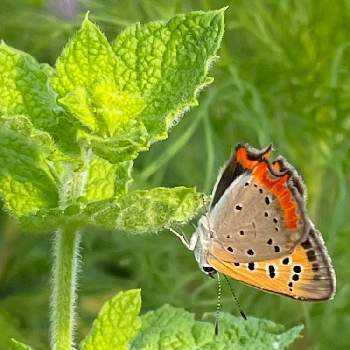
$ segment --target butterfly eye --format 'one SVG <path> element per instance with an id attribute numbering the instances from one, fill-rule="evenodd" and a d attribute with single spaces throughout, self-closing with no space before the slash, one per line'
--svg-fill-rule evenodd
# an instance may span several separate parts
<path id="1" fill-rule="evenodd" d="M 202 266 L 202 268 L 203 272 L 209 275 L 212 275 L 216 273 L 217 272 L 213 267 L 209 266 Z"/>

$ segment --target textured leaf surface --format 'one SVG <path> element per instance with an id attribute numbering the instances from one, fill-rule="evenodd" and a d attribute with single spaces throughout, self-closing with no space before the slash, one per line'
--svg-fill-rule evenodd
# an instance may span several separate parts
<path id="1" fill-rule="evenodd" d="M 117 195 L 122 195 L 126 193 L 128 180 L 130 182 L 130 168 L 131 164 L 128 162 L 122 162 L 115 164 L 111 164 L 106 160 L 97 156 L 94 156 L 91 162 L 89 170 L 88 181 L 86 188 L 86 201 L 89 202 L 99 201 L 109 199 Z"/>
<path id="2" fill-rule="evenodd" d="M 0 120 L 0 194 L 4 201 L 6 208 L 12 213 L 21 216 L 38 211 L 43 208 L 50 208 L 58 206 L 58 196 L 55 183 L 49 167 L 48 160 L 49 156 L 52 151 L 52 145 L 50 137 L 46 133 L 35 130 L 27 118 L 21 117 L 2 117 Z"/>
<path id="3" fill-rule="evenodd" d="M 46 130 L 51 128 L 57 124 L 56 117 L 53 111 L 57 106 L 55 102 L 54 94 L 49 90 L 47 82 L 48 78 L 46 71 L 33 57 L 23 52 L 13 49 L 2 42 L 0 45 L 0 113 L 11 115 L 22 114 L 28 116 L 31 120 L 35 127 Z"/>
<path id="4" fill-rule="evenodd" d="M 137 24 L 128 28 L 116 38 L 113 48 L 117 56 L 117 64 L 115 68 L 115 79 L 121 90 L 137 93 L 144 97 L 146 103 L 142 115 L 142 119 L 151 136 L 151 141 L 166 138 L 169 125 L 174 119 L 187 108 L 197 104 L 196 95 L 203 86 L 211 82 L 207 75 L 209 66 L 216 54 L 221 42 L 224 28 L 223 9 L 218 11 L 198 12 L 175 16 L 167 22 L 152 22 L 145 25 Z"/>
<path id="5" fill-rule="evenodd" d="M 194 315 L 184 310 L 165 305 L 156 311 L 152 311 L 147 313 L 141 317 L 142 325 L 140 332 L 133 342 L 131 350 L 160 350 L 164 349 L 171 350 L 241 350 L 254 349 L 259 350 L 284 349 L 294 341 L 298 336 L 303 327 L 299 326 L 293 328 L 285 332 L 283 326 L 277 325 L 270 321 L 260 320 L 251 317 L 246 321 L 225 313 L 221 315 L 221 319 L 219 335 L 215 336 L 213 323 L 197 321 L 194 319 Z"/>
<path id="6" fill-rule="evenodd" d="M 194 320 L 194 315 L 184 310 L 165 305 L 156 311 L 152 311 L 147 313 L 141 317 L 142 325 L 140 332 L 133 342 L 131 348 L 133 350 L 159 350 L 163 349 L 172 350 L 198 350 L 213 339 L 214 335 L 214 328 L 212 324 L 205 322 L 199 322 Z"/>
<path id="7" fill-rule="evenodd" d="M 115 57 L 109 43 L 106 38 L 96 25 L 89 21 L 87 15 L 81 28 L 68 44 L 59 58 L 56 63 L 56 74 L 52 80 L 52 84 L 56 92 L 62 97 L 72 92 L 79 87 L 88 87 L 101 80 L 113 80 L 113 64 Z"/>
<path id="8" fill-rule="evenodd" d="M 138 94 L 120 90 L 115 83 L 114 74 L 114 67 L 116 63 L 116 57 L 109 43 L 97 26 L 85 18 L 82 27 L 69 43 L 57 61 L 56 66 L 57 71 L 52 80 L 53 87 L 60 96 L 59 102 L 69 110 L 85 129 L 81 128 L 78 134 L 79 142 L 91 146 L 97 154 L 111 162 L 117 162 L 135 159 L 141 150 L 145 150 L 149 147 L 148 134 L 139 116 L 144 107 L 144 99 Z"/>
<path id="9" fill-rule="evenodd" d="M 102 308 L 97 318 L 94 322 L 91 330 L 89 334 L 82 343 L 82 350 L 125 350 L 129 349 L 129 343 L 137 333 L 141 325 L 140 320 L 138 316 L 140 311 L 141 303 L 140 290 L 130 290 L 126 292 L 121 292 L 116 296 L 107 302 Z"/>
<path id="10" fill-rule="evenodd" d="M 33 349 L 29 346 L 15 340 L 16 339 L 11 339 L 11 350 L 31 350 Z"/>
<path id="11" fill-rule="evenodd" d="M 196 12 L 176 16 L 167 22 L 158 22 L 130 27 L 117 38 L 112 48 L 103 33 L 86 17 L 81 28 L 66 46 L 56 63 L 56 71 L 37 64 L 29 55 L 13 53 L 27 69 L 33 69 L 39 77 L 33 76 L 31 81 L 24 84 L 23 96 L 31 94 L 40 101 L 48 99 L 44 104 L 47 119 L 54 115 L 55 125 L 49 127 L 52 136 L 67 144 L 72 143 L 80 146 L 79 153 L 69 154 L 64 162 L 53 161 L 33 140 L 24 140 L 33 137 L 34 129 L 22 137 L 15 137 L 25 151 L 18 157 L 19 150 L 15 143 L 10 147 L 6 143 L 3 148 L 14 148 L 11 157 L 17 165 L 21 161 L 25 163 L 22 170 L 16 170 L 7 154 L 3 160 L 9 169 L 0 171 L 0 189 L 8 208 L 19 217 L 26 230 L 52 230 L 61 225 L 75 225 L 79 227 L 91 224 L 108 229 L 135 232 L 159 231 L 165 226 L 175 222 L 186 222 L 195 215 L 202 203 L 201 197 L 195 190 L 181 187 L 172 189 L 158 188 L 150 190 L 127 193 L 132 162 L 140 152 L 148 149 L 151 143 L 167 136 L 168 127 L 175 117 L 187 107 L 196 104 L 196 95 L 199 88 L 209 82 L 207 76 L 208 66 L 215 56 L 223 35 L 223 10 L 206 12 Z M 48 75 L 62 107 L 55 105 L 55 95 L 47 86 Z M 30 108 L 41 110 L 34 102 L 22 113 L 31 113 Z M 6 47 L 3 52 L 13 52 Z M 59 109 L 59 115 L 51 112 Z M 5 136 L 0 142 L 7 143 Z M 38 87 L 33 83 L 39 79 Z M 60 192 L 58 202 L 57 188 Z M 21 172 L 15 178 L 16 171 Z M 20 106 L 25 105 L 21 99 Z"/>
<path id="12" fill-rule="evenodd" d="M 156 188 L 149 190 L 145 190 L 133 191 L 126 195 L 118 198 L 117 204 L 105 204 L 100 207 L 91 206 L 87 208 L 88 211 L 92 210 L 92 224 L 111 229 L 115 229 L 133 233 L 152 232 L 156 232 L 173 223 L 185 223 L 195 216 L 202 204 L 202 196 L 192 188 L 178 187 L 176 188 Z"/>
<path id="13" fill-rule="evenodd" d="M 187 108 L 197 104 L 196 96 L 200 88 L 212 81 L 207 76 L 208 66 L 215 57 L 223 35 L 223 10 L 218 11 L 198 12 L 176 16 L 167 22 L 154 22 L 144 25 L 132 26 L 119 35 L 112 48 L 101 31 L 86 17 L 81 28 L 68 44 L 56 64 L 56 73 L 52 79 L 53 87 L 60 97 L 59 102 L 69 110 L 84 128 L 79 133 L 80 142 L 88 143 L 97 154 L 111 162 L 116 162 L 135 159 L 139 152 L 147 150 L 152 142 L 166 138 L 168 129 L 173 120 Z"/>
<path id="14" fill-rule="evenodd" d="M 160 230 L 169 225 L 179 223 L 185 223 L 197 215 L 202 205 L 202 195 L 192 188 L 178 187 L 174 188 L 156 188 L 149 190 L 134 191 L 124 195 L 117 197 L 113 200 L 104 200 L 90 203 L 83 207 L 79 205 L 72 205 L 63 210 L 57 209 L 42 210 L 37 212 L 35 216 L 31 215 L 21 218 L 22 227 L 27 231 L 35 233 L 40 233 L 43 229 L 49 232 L 62 225 L 74 225 L 79 228 L 88 225 L 100 227 L 107 230 L 119 230 L 134 233 L 155 232 Z"/>
<path id="15" fill-rule="evenodd" d="M 96 154 L 112 163 L 122 162 L 135 159 L 138 155 L 140 151 L 148 148 L 147 136 L 147 132 L 143 125 L 136 126 L 131 121 L 130 125 L 130 129 L 119 132 L 117 136 L 106 138 L 97 136 L 81 131 L 78 134 L 78 138 L 80 143 L 92 148 Z"/>
<path id="16" fill-rule="evenodd" d="M 296 326 L 286 331 L 284 326 L 275 323 L 271 321 L 249 317 L 247 321 L 245 321 L 241 318 L 235 317 L 225 312 L 221 317 L 219 336 L 213 339 L 214 340 L 202 348 L 205 350 L 220 350 L 231 349 L 244 350 L 248 349 L 255 350 L 268 350 L 275 349 L 281 350 L 285 349 L 299 337 L 303 327 L 302 325 Z"/>

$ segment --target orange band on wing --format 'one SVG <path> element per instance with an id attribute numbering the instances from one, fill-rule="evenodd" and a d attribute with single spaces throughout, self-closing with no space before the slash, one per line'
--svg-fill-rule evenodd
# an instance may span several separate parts
<path id="1" fill-rule="evenodd" d="M 258 183 L 266 188 L 273 194 L 276 196 L 284 213 L 285 224 L 287 228 L 292 229 L 297 229 L 299 217 L 298 210 L 298 206 L 293 194 L 287 185 L 289 179 L 291 175 L 287 174 L 277 178 L 270 176 L 271 172 L 266 162 L 260 162 L 253 168 L 252 175 Z"/>
<path id="2" fill-rule="evenodd" d="M 236 149 L 236 161 L 240 163 L 245 169 L 252 169 L 258 164 L 260 160 L 254 160 L 250 159 L 249 154 L 246 147 L 245 146 L 241 146 Z M 265 153 L 262 154 L 262 159 L 263 159 L 267 160 L 269 157 L 271 153 L 271 148 L 267 148 Z"/>

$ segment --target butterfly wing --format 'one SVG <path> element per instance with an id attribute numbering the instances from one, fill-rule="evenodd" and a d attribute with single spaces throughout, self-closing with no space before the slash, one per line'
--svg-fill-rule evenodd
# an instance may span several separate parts
<path id="1" fill-rule="evenodd" d="M 244 262 L 255 261 L 260 261 L 277 258 L 292 252 L 295 247 L 305 235 L 309 227 L 306 217 L 303 203 L 304 189 L 300 178 L 294 169 L 281 157 L 271 164 L 268 159 L 271 149 L 270 147 L 260 151 L 254 149 L 247 145 L 237 147 L 236 152 L 224 170 L 216 187 L 209 214 L 210 228 L 214 234 L 214 238 L 210 247 L 212 253 L 223 260 Z"/>
<path id="2" fill-rule="evenodd" d="M 312 226 L 309 231 L 305 239 L 295 247 L 292 253 L 281 257 L 264 261 L 243 263 L 224 261 L 209 252 L 207 259 L 208 263 L 218 271 L 252 286 L 263 290 L 285 295 L 296 299 L 313 301 L 322 300 L 326 300 L 332 298 L 335 292 L 335 274 L 329 257 L 321 236 Z"/>

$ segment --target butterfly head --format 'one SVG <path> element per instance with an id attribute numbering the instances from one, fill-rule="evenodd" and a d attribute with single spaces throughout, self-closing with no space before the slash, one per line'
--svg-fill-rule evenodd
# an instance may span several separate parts
<path id="1" fill-rule="evenodd" d="M 195 232 L 196 242 L 194 252 L 195 257 L 198 264 L 201 270 L 207 275 L 213 278 L 217 271 L 208 263 L 206 258 L 208 250 L 208 245 L 210 244 L 211 236 L 211 232 L 209 228 L 208 219 L 205 215 L 199 221 L 196 233 Z"/>
<path id="2" fill-rule="evenodd" d="M 215 274 L 216 276 L 217 270 L 215 270 L 212 266 L 208 265 L 204 266 L 201 266 L 202 271 L 209 276 L 209 277 L 214 278 Z"/>

